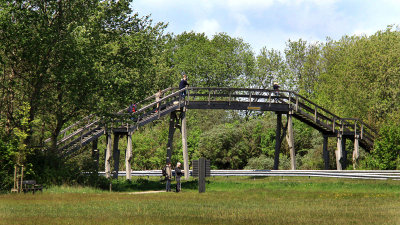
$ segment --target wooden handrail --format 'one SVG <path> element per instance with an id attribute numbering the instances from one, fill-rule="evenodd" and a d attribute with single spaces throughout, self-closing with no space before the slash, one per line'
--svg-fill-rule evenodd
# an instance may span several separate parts
<path id="1" fill-rule="evenodd" d="M 334 132 L 342 131 L 360 133 L 361 135 L 371 139 L 375 138 L 377 132 L 358 118 L 342 118 L 327 110 L 301 95 L 292 91 L 284 90 L 279 90 L 280 97 L 275 95 L 276 90 L 268 89 L 239 88 L 221 87 L 189 87 L 182 89 L 174 87 L 163 89 L 161 94 L 170 93 L 155 102 L 156 95 L 154 94 L 135 104 L 144 104 L 144 107 L 140 107 L 135 113 L 125 113 L 127 108 L 120 110 L 116 113 L 110 114 L 111 118 L 120 116 L 127 117 L 134 116 L 137 118 L 136 123 L 146 118 L 156 105 L 163 102 L 169 104 L 180 96 L 183 91 L 187 91 L 191 94 L 187 96 L 185 101 L 189 101 L 189 97 L 193 97 L 191 101 L 195 101 L 195 97 L 204 96 L 206 101 L 218 101 L 218 99 L 222 99 L 230 104 L 236 97 L 236 101 L 248 101 L 250 105 L 253 101 L 270 102 L 278 97 L 280 103 L 285 103 L 291 105 L 290 109 L 295 109 L 295 111 L 313 119 L 313 122 L 322 127 L 329 128 Z M 59 141 L 58 144 L 63 144 L 93 125 L 99 123 L 100 119 L 91 114 L 62 130 L 60 133 L 65 133 L 84 122 L 88 124 L 86 124 Z M 158 108 L 158 116 L 160 116 L 160 109 Z M 180 107 L 182 101 L 178 100 Z M 95 117 L 95 121 L 90 119 Z M 88 119 L 88 121 L 83 121 Z"/>

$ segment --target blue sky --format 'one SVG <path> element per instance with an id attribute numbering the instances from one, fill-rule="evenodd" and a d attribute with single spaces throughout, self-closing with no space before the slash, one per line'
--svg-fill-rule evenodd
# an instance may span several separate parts
<path id="1" fill-rule="evenodd" d="M 167 32 L 179 34 L 185 31 L 203 32 L 210 37 L 219 32 L 224 32 L 232 37 L 241 38 L 252 46 L 254 52 L 258 53 L 262 47 L 283 51 L 287 40 L 296 40 L 300 38 L 309 42 L 325 42 L 327 36 L 335 40 L 339 39 L 345 35 L 370 35 L 379 30 L 384 30 L 389 25 L 399 26 L 400 22 L 400 0 L 134 0 L 131 6 L 134 12 L 138 12 L 140 16 L 150 15 L 154 22 L 168 22 Z"/>

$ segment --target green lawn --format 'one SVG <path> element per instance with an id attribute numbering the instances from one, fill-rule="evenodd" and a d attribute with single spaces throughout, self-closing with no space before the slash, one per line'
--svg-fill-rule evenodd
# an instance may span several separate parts
<path id="1" fill-rule="evenodd" d="M 257 179 L 245 177 L 209 178 L 205 193 L 199 194 L 194 181 L 184 183 L 182 193 L 157 193 L 135 194 L 129 191 L 125 192 L 108 192 L 85 188 L 54 187 L 45 190 L 43 194 L 8 194 L 0 195 L 0 224 L 230 224 L 400 224 L 400 181 L 381 181 L 322 178 L 269 177 Z M 147 184 L 153 190 L 164 186 L 157 180 L 150 180 Z M 144 189 L 142 184 L 139 189 Z"/>

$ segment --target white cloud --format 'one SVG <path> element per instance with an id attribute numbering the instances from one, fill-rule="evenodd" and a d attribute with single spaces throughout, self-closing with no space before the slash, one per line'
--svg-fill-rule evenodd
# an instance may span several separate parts
<path id="1" fill-rule="evenodd" d="M 200 21 L 196 22 L 194 30 L 197 32 L 205 33 L 206 35 L 210 37 L 221 31 L 221 28 L 219 22 L 215 19 L 207 19 Z"/>
<path id="2" fill-rule="evenodd" d="M 230 10 L 235 11 L 255 10 L 261 10 L 266 9 L 270 7 L 274 4 L 274 0 L 245 0 L 247 1 L 239 0 L 226 0 L 221 2 Z"/>
<path id="3" fill-rule="evenodd" d="M 288 39 L 295 40 L 301 38 L 310 42 L 319 41 L 323 42 L 328 36 L 334 39 L 339 39 L 344 35 L 374 34 L 376 31 L 385 29 L 387 25 L 393 24 L 398 25 L 400 20 L 400 13 L 398 13 L 400 6 L 400 0 L 354 0 L 350 1 L 346 0 L 216 0 L 134 0 L 132 4 L 134 10 L 138 10 L 140 15 L 152 14 L 152 19 L 156 22 L 169 22 L 167 31 L 177 34 L 187 31 L 203 32 L 210 37 L 220 32 L 224 32 L 233 37 L 239 37 L 252 46 L 256 53 L 261 47 L 274 48 L 282 51 Z"/>

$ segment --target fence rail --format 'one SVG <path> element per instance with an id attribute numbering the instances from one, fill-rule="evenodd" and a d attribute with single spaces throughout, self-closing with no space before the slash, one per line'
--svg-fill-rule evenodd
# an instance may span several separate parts
<path id="1" fill-rule="evenodd" d="M 372 179 L 385 180 L 389 179 L 396 180 L 400 180 L 400 170 L 346 170 L 342 171 L 334 170 L 211 170 L 211 176 L 239 176 L 262 177 L 274 176 L 291 177 L 326 177 L 339 178 L 362 179 Z M 162 176 L 161 170 L 147 170 L 145 171 L 132 171 L 132 176 Z M 119 171 L 117 176 L 126 176 L 126 171 Z M 99 172 L 99 175 L 105 176 L 105 172 Z M 190 170 L 190 175 L 192 175 L 192 170 Z"/>

